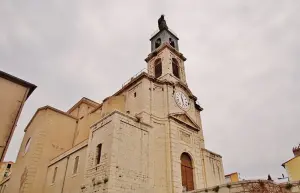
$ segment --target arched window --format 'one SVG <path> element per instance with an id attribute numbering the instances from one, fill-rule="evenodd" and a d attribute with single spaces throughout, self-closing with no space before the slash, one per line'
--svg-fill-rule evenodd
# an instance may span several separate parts
<path id="1" fill-rule="evenodd" d="M 155 74 L 155 78 L 157 78 L 161 76 L 162 74 L 162 66 L 161 59 L 157 59 L 155 62 L 154 66 L 155 70 L 154 68 Z"/>
<path id="2" fill-rule="evenodd" d="M 73 170 L 73 174 L 76 174 L 78 170 L 79 156 L 78 156 L 75 158 Z"/>
<path id="3" fill-rule="evenodd" d="M 192 160 L 188 153 L 182 153 L 181 158 L 181 166 L 182 184 L 183 188 L 187 191 L 189 191 L 194 190 L 193 173 Z"/>
<path id="4" fill-rule="evenodd" d="M 58 167 L 55 167 L 53 174 L 52 181 L 52 183 L 54 183 L 56 178 L 57 171 Z"/>
<path id="5" fill-rule="evenodd" d="M 171 38 L 169 38 L 169 43 L 174 49 L 175 47 L 175 43 L 173 39 Z"/>
<path id="6" fill-rule="evenodd" d="M 27 140 L 24 151 L 24 155 L 28 152 L 30 145 L 31 141 L 31 137 Z"/>
<path id="7" fill-rule="evenodd" d="M 155 49 L 158 48 L 161 44 L 161 39 L 159 37 L 155 42 Z"/>
<path id="8" fill-rule="evenodd" d="M 178 61 L 174 58 L 172 58 L 172 67 L 173 73 L 175 77 L 180 78 L 179 73 L 179 66 Z"/>

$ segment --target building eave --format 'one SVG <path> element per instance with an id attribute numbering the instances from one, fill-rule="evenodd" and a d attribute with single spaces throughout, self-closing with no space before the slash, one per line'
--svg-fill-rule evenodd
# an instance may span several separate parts
<path id="1" fill-rule="evenodd" d="M 178 40 L 179 40 L 179 39 L 175 33 L 173 32 L 172 31 L 172 30 L 168 28 L 169 29 L 158 30 L 151 36 L 150 41 L 151 41 L 159 34 L 160 34 L 161 31 L 166 31 L 172 35 Z"/>
<path id="2" fill-rule="evenodd" d="M 94 108 L 98 107 L 99 103 L 92 100 L 88 98 L 84 97 L 82 98 L 74 105 L 66 112 L 68 113 L 72 112 L 76 107 L 80 106 L 80 104 L 84 103 L 88 105 L 93 106 Z"/>
<path id="3" fill-rule="evenodd" d="M 173 53 L 184 61 L 186 61 L 186 59 L 183 55 L 183 54 L 178 51 L 174 48 L 168 43 L 164 42 L 166 43 L 164 43 L 159 47 L 150 53 L 145 60 L 147 62 L 149 62 L 153 57 L 157 56 L 158 53 L 163 50 L 167 48 L 171 50 Z"/>
<path id="4" fill-rule="evenodd" d="M 81 143 L 80 143 L 67 150 L 55 157 L 51 159 L 49 164 L 48 167 L 56 163 L 65 158 L 78 151 L 87 146 L 88 146 L 88 139 L 83 140 Z"/>
<path id="5" fill-rule="evenodd" d="M 26 99 L 28 98 L 37 87 L 37 86 L 33 84 L 19 78 L 9 74 L 0 70 L 0 77 L 4 78 L 5 79 L 20 85 L 25 87 L 29 89 L 28 96 L 27 94 Z"/>
<path id="6" fill-rule="evenodd" d="M 225 175 L 225 177 L 234 175 L 235 174 L 239 174 L 236 172 L 235 172 Z"/>
<path id="7" fill-rule="evenodd" d="M 295 159 L 296 158 L 300 157 L 300 156 L 296 156 L 292 158 L 285 162 L 280 166 L 283 166 L 285 169 L 285 164 Z"/>

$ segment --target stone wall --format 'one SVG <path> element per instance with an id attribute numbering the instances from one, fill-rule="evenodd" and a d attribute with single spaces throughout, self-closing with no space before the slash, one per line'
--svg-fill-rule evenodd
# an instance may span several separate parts
<path id="1" fill-rule="evenodd" d="M 290 193 L 291 191 L 282 186 L 271 181 L 263 180 L 244 180 L 246 181 L 241 181 L 233 183 L 225 184 L 219 186 L 209 187 L 211 188 L 196 190 L 190 192 L 194 193 L 217 193 L 215 192 L 222 193 Z"/>
<path id="2" fill-rule="evenodd" d="M 295 182 L 291 182 L 281 183 L 280 186 L 287 189 L 290 189 L 291 192 L 296 193 L 300 193 L 300 181 L 293 181 Z"/>
<path id="3" fill-rule="evenodd" d="M 71 149 L 50 161 L 50 164 L 47 171 L 47 177 L 46 177 L 44 193 L 81 193 L 81 185 L 82 184 L 85 170 L 85 164 L 87 145 L 87 141 L 84 141 Z M 78 166 L 76 172 L 74 172 L 75 160 L 78 155 Z M 53 177 L 55 168 L 57 168 L 56 176 L 53 182 Z"/>
<path id="4" fill-rule="evenodd" d="M 149 133 L 132 117 L 126 116 L 123 114 L 114 112 L 106 117 L 105 117 L 93 126 L 92 127 L 88 147 L 86 168 L 84 184 L 82 186 L 82 192 L 92 193 L 93 192 L 143 192 L 148 188 L 149 151 L 148 147 Z M 102 144 L 101 158 L 99 164 L 96 163 L 97 149 L 98 144 Z"/>

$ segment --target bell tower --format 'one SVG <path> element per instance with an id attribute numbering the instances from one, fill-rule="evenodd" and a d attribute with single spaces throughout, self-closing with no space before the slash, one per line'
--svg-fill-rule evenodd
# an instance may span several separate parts
<path id="1" fill-rule="evenodd" d="M 165 79 L 169 81 L 175 82 L 179 82 L 187 85 L 184 64 L 184 62 L 186 59 L 183 54 L 179 52 L 178 38 L 176 34 L 169 29 L 163 15 L 162 14 L 158 21 L 158 26 L 159 30 L 150 38 L 151 44 L 151 52 L 145 60 L 148 64 L 148 73 L 158 79 L 164 80 Z"/>
<path id="2" fill-rule="evenodd" d="M 174 33 L 170 31 L 164 18 L 164 14 L 163 16 L 162 14 L 158 21 L 158 23 L 159 31 L 154 34 L 151 38 L 150 40 L 151 42 L 151 51 L 153 51 L 163 44 L 164 43 L 168 43 L 174 48 L 178 51 L 179 51 L 178 42 L 179 39 L 178 38 Z"/>

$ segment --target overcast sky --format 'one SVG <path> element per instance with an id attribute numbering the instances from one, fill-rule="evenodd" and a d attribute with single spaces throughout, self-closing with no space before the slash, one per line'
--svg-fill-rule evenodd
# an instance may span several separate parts
<path id="1" fill-rule="evenodd" d="M 244 177 L 266 176 L 270 173 L 274 179 L 285 172 L 281 164 L 294 156 L 291 148 L 300 142 L 300 89 L 299 84 L 300 62 L 300 1 L 279 0 L 217 1 L 182 1 L 176 0 L 164 1 L 158 0 L 114 1 L 110 0 L 94 1 L 71 0 L 25 1 L 2 0 L 0 4 L 0 69 L 37 85 L 38 87 L 26 102 L 5 160 L 15 160 L 24 133 L 24 129 L 37 108 L 47 105 L 66 111 L 82 97 L 87 97 L 99 102 L 119 89 L 124 82 L 146 66 L 144 60 L 150 51 L 149 37 L 157 28 L 157 20 L 163 12 L 169 27 L 178 34 L 180 50 L 187 58 L 185 65 L 188 85 L 204 109 L 202 117 L 206 148 L 222 155 L 225 173 L 238 172 Z"/>

